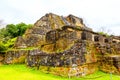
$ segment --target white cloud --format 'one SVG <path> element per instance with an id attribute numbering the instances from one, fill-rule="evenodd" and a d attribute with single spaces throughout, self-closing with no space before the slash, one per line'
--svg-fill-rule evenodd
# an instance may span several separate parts
<path id="1" fill-rule="evenodd" d="M 22 21 L 26 23 L 33 23 L 37 20 L 42 16 L 47 13 L 52 12 L 56 14 L 62 15 L 67 16 L 65 15 L 71 14 L 75 15 L 84 19 L 84 22 L 90 27 L 95 29 L 93 30 L 96 30 L 103 26 L 106 27 L 110 26 L 108 25 L 113 25 L 113 26 L 108 28 L 111 28 L 115 34 L 120 34 L 119 30 L 118 32 L 119 27 L 113 29 L 114 25 L 120 23 L 120 15 L 119 17 L 120 12 L 119 9 L 120 5 L 120 1 L 118 0 L 1 0 L 0 5 L 0 10 L 1 10 L 0 14 L 0 18 L 2 18 L 8 23 L 18 23 Z M 116 25 L 119 26 L 120 26 L 120 25 Z"/>

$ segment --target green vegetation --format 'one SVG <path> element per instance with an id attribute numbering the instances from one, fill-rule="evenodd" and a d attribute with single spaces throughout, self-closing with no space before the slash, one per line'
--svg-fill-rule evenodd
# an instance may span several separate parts
<path id="1" fill-rule="evenodd" d="M 68 79 L 64 78 L 56 76 L 50 74 L 46 74 L 36 70 L 33 68 L 28 68 L 23 65 L 2 65 L 4 66 L 0 66 L 0 73 L 3 73 L 0 75 L 0 79 L 3 80 L 66 80 Z"/>
<path id="2" fill-rule="evenodd" d="M 106 35 L 104 36 L 109 37 L 111 35 L 106 34 L 108 33 L 102 32 L 97 32 L 101 35 Z"/>
<path id="3" fill-rule="evenodd" d="M 6 41 L 8 42 L 0 41 L 0 52 L 3 52 L 13 47 L 14 44 L 16 40 L 16 36 L 15 38 L 13 38 L 9 40 Z"/>
<path id="4" fill-rule="evenodd" d="M 27 68 L 26 66 L 22 65 L 18 64 L 20 65 L 1 65 L 0 68 L 0 74 L 1 72 L 0 77 L 0 79 L 3 80 L 120 80 L 120 76 L 116 75 L 113 75 L 101 72 L 102 71 L 99 71 L 93 74 L 86 76 L 85 76 L 81 78 L 75 77 L 77 78 L 73 77 L 69 79 L 70 78 L 66 78 L 58 76 L 57 76 L 50 74 L 46 74 L 37 70 L 34 68 Z"/>
<path id="5" fill-rule="evenodd" d="M 25 33 L 26 29 L 31 27 L 33 25 L 29 24 L 28 25 L 24 23 L 20 23 L 15 25 L 13 24 L 8 24 L 5 29 L 4 35 L 5 37 L 9 36 L 11 38 L 18 37 L 16 36 L 21 36 Z"/>
<path id="6" fill-rule="evenodd" d="M 24 23 L 20 23 L 18 24 L 14 25 L 16 24 L 9 24 L 5 26 L 7 27 L 0 29 L 0 52 L 2 52 L 8 50 L 8 49 L 13 47 L 15 40 L 16 42 L 16 37 L 21 36 L 24 34 L 27 29 L 32 27 L 32 24 L 28 24 L 28 25 Z"/>
<path id="7" fill-rule="evenodd" d="M 25 50 L 31 50 L 38 49 L 38 47 L 28 47 L 26 48 L 19 48 L 21 49 L 11 48 L 7 49 L 7 51 L 12 51 Z"/>
<path id="8" fill-rule="evenodd" d="M 7 49 L 2 41 L 0 41 L 0 52 L 5 51 Z"/>

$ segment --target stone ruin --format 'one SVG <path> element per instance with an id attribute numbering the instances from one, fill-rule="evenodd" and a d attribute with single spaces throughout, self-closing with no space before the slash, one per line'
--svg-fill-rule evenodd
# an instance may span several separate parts
<path id="1" fill-rule="evenodd" d="M 0 66 L 4 61 L 4 53 L 0 53 Z"/>
<path id="2" fill-rule="evenodd" d="M 5 58 L 5 63 L 16 63 L 25 62 L 27 66 L 34 67 L 41 70 L 42 71 L 52 73 L 57 75 L 66 76 L 82 76 L 93 73 L 98 69 L 107 72 L 111 72 L 116 74 L 120 74 L 120 36 L 108 36 L 93 32 L 91 28 L 89 28 L 84 24 L 82 19 L 72 15 L 66 16 L 68 17 L 59 16 L 55 14 L 49 13 L 44 16 L 34 24 L 34 26 L 26 31 L 25 36 L 21 37 L 18 37 L 18 38 L 14 46 L 14 49 L 7 52 L 6 51 Z"/>

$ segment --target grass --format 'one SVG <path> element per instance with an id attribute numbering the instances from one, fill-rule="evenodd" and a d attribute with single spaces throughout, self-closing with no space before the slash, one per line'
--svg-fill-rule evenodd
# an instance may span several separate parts
<path id="1" fill-rule="evenodd" d="M 0 66 L 0 80 L 67 80 L 67 79 L 57 76 L 52 75 L 50 74 L 46 74 L 36 70 L 33 68 L 27 68 L 26 66 L 22 65 L 4 65 Z"/>
<path id="2" fill-rule="evenodd" d="M 97 72 L 93 74 L 80 78 L 75 77 L 68 79 L 70 78 L 66 78 L 58 76 L 57 76 L 50 74 L 46 74 L 42 72 L 38 71 L 33 68 L 28 68 L 24 65 L 1 65 L 0 68 L 0 80 L 120 80 L 120 76 L 116 75 L 112 75 L 112 78 L 110 78 L 110 74 L 104 73 L 100 71 Z"/>

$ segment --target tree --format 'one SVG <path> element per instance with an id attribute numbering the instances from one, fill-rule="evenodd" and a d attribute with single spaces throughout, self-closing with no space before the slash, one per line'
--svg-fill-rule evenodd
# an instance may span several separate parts
<path id="1" fill-rule="evenodd" d="M 12 47 L 13 46 L 16 39 L 16 37 L 21 36 L 25 33 L 26 29 L 30 28 L 34 25 L 30 24 L 28 24 L 28 25 L 24 23 L 20 23 L 18 24 L 14 25 L 16 24 L 9 24 L 5 26 L 7 27 L 0 29 L 0 52 Z"/>
<path id="2" fill-rule="evenodd" d="M 5 36 L 10 36 L 12 38 L 19 36 L 21 36 L 25 33 L 26 29 L 31 27 L 33 25 L 28 25 L 24 23 L 20 23 L 15 25 L 13 24 L 8 24 L 6 27 L 6 32 Z"/>
<path id="3" fill-rule="evenodd" d="M 5 45 L 1 42 L 3 41 L 0 41 L 0 52 L 7 50 L 6 49 Z"/>
<path id="4" fill-rule="evenodd" d="M 10 36 L 12 38 L 16 37 L 17 35 L 18 30 L 16 26 L 13 24 L 8 24 L 6 27 L 6 32 L 5 37 L 8 36 Z"/>
<path id="5" fill-rule="evenodd" d="M 18 30 L 17 36 L 22 36 L 25 32 L 27 28 L 27 25 L 24 23 L 20 23 L 16 25 L 16 26 Z"/>

